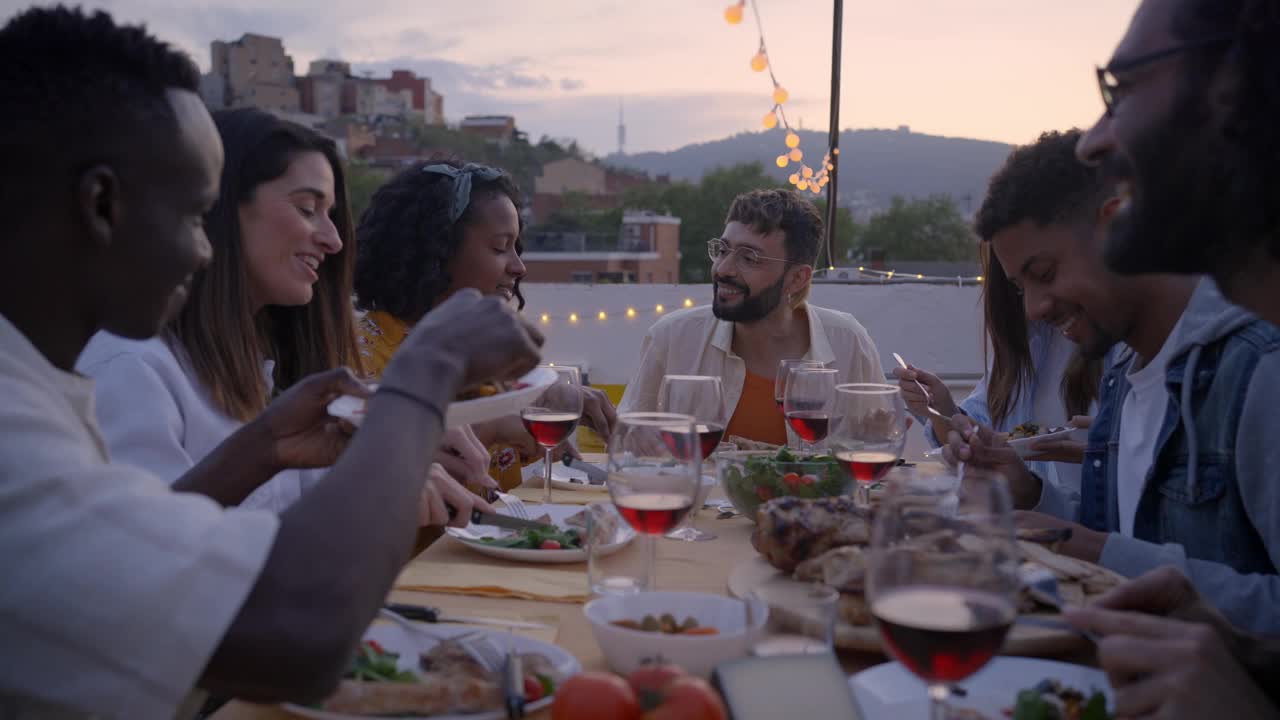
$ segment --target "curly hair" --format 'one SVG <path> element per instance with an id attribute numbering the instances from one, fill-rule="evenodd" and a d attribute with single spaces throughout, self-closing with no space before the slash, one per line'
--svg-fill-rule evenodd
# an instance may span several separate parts
<path id="1" fill-rule="evenodd" d="M 377 190 L 360 219 L 357 230 L 359 242 L 354 282 L 357 308 L 368 311 L 380 310 L 409 323 L 416 322 L 444 298 L 453 281 L 447 267 L 459 251 L 468 225 L 473 221 L 477 198 L 505 196 L 514 204 L 519 216 L 522 205 L 521 194 L 513 178 L 505 172 L 495 179 L 486 181 L 474 176 L 470 200 L 464 213 L 453 223 L 449 217 L 455 181 L 444 174 L 422 172 L 427 165 L 444 164 L 460 169 L 464 164 L 454 158 L 439 158 L 417 163 L 402 171 Z M 525 303 L 517 281 L 514 293 L 522 310 Z M 517 238 L 516 250 L 523 253 L 523 244 Z M 521 216 L 519 228 L 523 231 L 525 222 Z"/>
<path id="2" fill-rule="evenodd" d="M 1233 102 L 1227 112 L 1220 141 L 1229 157 L 1221 159 L 1230 167 L 1230 211 L 1218 219 L 1230 222 L 1229 233 L 1236 242 L 1264 245 L 1271 258 L 1280 261 L 1280 173 L 1280 4 L 1274 0 L 1189 0 L 1181 4 L 1172 19 L 1173 32 L 1180 42 L 1193 42 L 1209 36 L 1229 35 L 1232 41 L 1186 53 L 1182 92 L 1202 94 L 1216 72 L 1222 69 L 1233 70 L 1239 86 L 1232 94 Z M 1246 259 L 1245 253 L 1224 253 Z"/>
<path id="3" fill-rule="evenodd" d="M 1020 393 L 1035 378 L 1029 343 L 1029 331 L 1021 297 L 996 258 L 990 242 L 997 233 L 1028 220 L 1040 228 L 1053 224 L 1092 222 L 1112 191 L 1099 169 L 1081 164 L 1074 153 L 1082 131 L 1073 129 L 1064 132 L 1046 131 L 1032 144 L 1015 148 L 989 182 L 988 192 L 975 218 L 975 230 L 983 242 L 982 260 L 985 279 L 982 292 L 984 323 L 992 354 L 988 383 L 988 410 L 997 425 L 1011 412 Z M 1077 351 L 1062 382 L 1061 395 L 1069 415 L 1085 414 L 1097 395 L 1102 361 L 1085 358 Z"/>
<path id="4" fill-rule="evenodd" d="M 0 206 L 10 230 L 25 223 L 33 211 L 42 206 L 41 198 L 69 187 L 67 177 L 97 163 L 125 164 L 156 146 L 156 132 L 177 132 L 177 121 L 165 93 L 169 88 L 197 92 L 200 73 L 190 58 L 148 34 L 142 26 L 117 25 L 109 14 L 57 6 L 30 9 L 16 15 L 0 31 L 0 124 L 0 154 L 9 169 L 0 180 Z"/>
<path id="5" fill-rule="evenodd" d="M 760 189 L 741 194 L 735 198 L 727 214 L 726 222 L 740 222 L 759 234 L 766 235 L 776 230 L 783 231 L 787 260 L 795 264 L 814 265 L 817 260 L 824 224 L 816 206 L 795 191 L 788 189 Z"/>

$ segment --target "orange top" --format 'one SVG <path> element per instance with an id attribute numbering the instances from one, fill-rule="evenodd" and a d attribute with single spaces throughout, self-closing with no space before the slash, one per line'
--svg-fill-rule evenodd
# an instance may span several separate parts
<path id="1" fill-rule="evenodd" d="M 775 379 L 762 377 L 747 371 L 741 396 L 726 429 L 725 440 L 729 441 L 730 437 L 735 435 L 751 440 L 778 445 L 784 445 L 788 442 L 784 417 L 776 402 L 774 395 Z"/>

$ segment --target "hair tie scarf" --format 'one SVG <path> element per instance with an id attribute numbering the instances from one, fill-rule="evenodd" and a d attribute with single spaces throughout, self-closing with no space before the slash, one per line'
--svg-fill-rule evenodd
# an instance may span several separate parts
<path id="1" fill-rule="evenodd" d="M 460 168 L 445 164 L 435 164 L 423 167 L 421 172 L 445 175 L 451 179 L 454 192 L 449 213 L 450 224 L 456 223 L 466 210 L 469 205 L 472 187 L 472 177 L 478 177 L 482 181 L 494 181 L 503 175 L 503 171 L 487 166 L 478 164 L 468 163 Z"/>

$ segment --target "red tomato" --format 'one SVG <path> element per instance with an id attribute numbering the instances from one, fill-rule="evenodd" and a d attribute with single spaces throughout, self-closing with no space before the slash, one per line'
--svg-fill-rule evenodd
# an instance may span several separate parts
<path id="1" fill-rule="evenodd" d="M 816 476 L 811 474 L 807 474 L 800 477 L 799 482 L 802 485 L 806 486 L 810 486 L 814 484 L 817 480 Z"/>
<path id="2" fill-rule="evenodd" d="M 675 679 L 686 675 L 685 671 L 677 665 L 661 663 L 657 663 L 642 666 L 625 677 L 628 683 L 638 696 L 642 706 L 647 708 L 656 705 L 661 698 L 661 691 L 668 683 Z"/>
<path id="3" fill-rule="evenodd" d="M 762 501 L 767 501 L 773 498 L 773 494 L 769 487 L 759 486 L 756 490 L 757 497 Z"/>
<path id="4" fill-rule="evenodd" d="M 539 547 L 542 549 L 548 550 L 561 549 L 562 545 L 558 540 L 548 539 L 543 541 Z"/>
<path id="5" fill-rule="evenodd" d="M 557 689 L 552 707 L 552 720 L 640 720 L 642 713 L 635 694 L 627 683 L 619 676 L 601 672 L 583 672 L 568 679 Z"/>
<path id="6" fill-rule="evenodd" d="M 714 689 L 704 679 L 684 675 L 671 681 L 662 690 L 662 703 L 644 715 L 644 720 L 726 720 L 727 712 L 721 699 Z"/>
<path id="7" fill-rule="evenodd" d="M 781 480 L 784 484 L 791 488 L 795 488 L 800 483 L 801 479 L 797 473 L 789 472 L 784 475 Z"/>

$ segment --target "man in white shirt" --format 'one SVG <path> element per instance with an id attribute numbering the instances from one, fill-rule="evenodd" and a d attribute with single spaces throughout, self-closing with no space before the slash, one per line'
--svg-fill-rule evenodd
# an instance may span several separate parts
<path id="1" fill-rule="evenodd" d="M 186 281 L 210 258 L 200 219 L 217 197 L 222 161 L 221 143 L 197 91 L 199 75 L 191 61 L 135 27 L 118 27 L 108 15 L 56 7 L 25 10 L 0 30 L 0 148 L 9 169 L 0 179 L 0 211 L 7 220 L 0 252 L 0 539 L 5 581 L 0 586 L 0 716 L 170 718 L 192 709 L 195 688 L 262 701 L 318 700 L 332 689 L 411 549 L 427 476 L 449 399 L 463 383 L 517 375 L 537 362 L 539 337 L 498 300 L 465 293 L 425 318 L 402 348 L 370 403 L 362 431 L 348 444 L 324 409 L 337 392 L 368 393 L 344 368 L 300 382 L 174 484 L 109 459 L 93 415 L 92 382 L 72 372 L 77 356 L 98 329 L 137 339 L 152 335 L 185 296 Z M 222 508 L 211 495 L 235 503 L 291 462 L 342 455 L 326 478 L 285 513 Z M 449 516 L 441 496 L 425 498 L 435 516 Z M 456 514 L 470 514 L 464 492 Z"/>
<path id="2" fill-rule="evenodd" d="M 722 379 L 728 424 L 725 434 L 773 444 L 786 443 L 785 423 L 773 395 L 774 380 L 782 359 L 809 358 L 839 369 L 839 382 L 884 382 L 885 378 L 877 349 L 861 324 L 849 314 L 810 305 L 807 300 L 824 225 L 814 205 L 792 190 L 772 189 L 749 192 L 736 198 L 729 211 L 723 236 L 708 241 L 714 292 L 712 305 L 676 312 L 655 323 L 643 341 L 639 371 L 626 389 L 618 412 L 655 410 L 661 381 L 666 374 L 716 375 Z"/>

